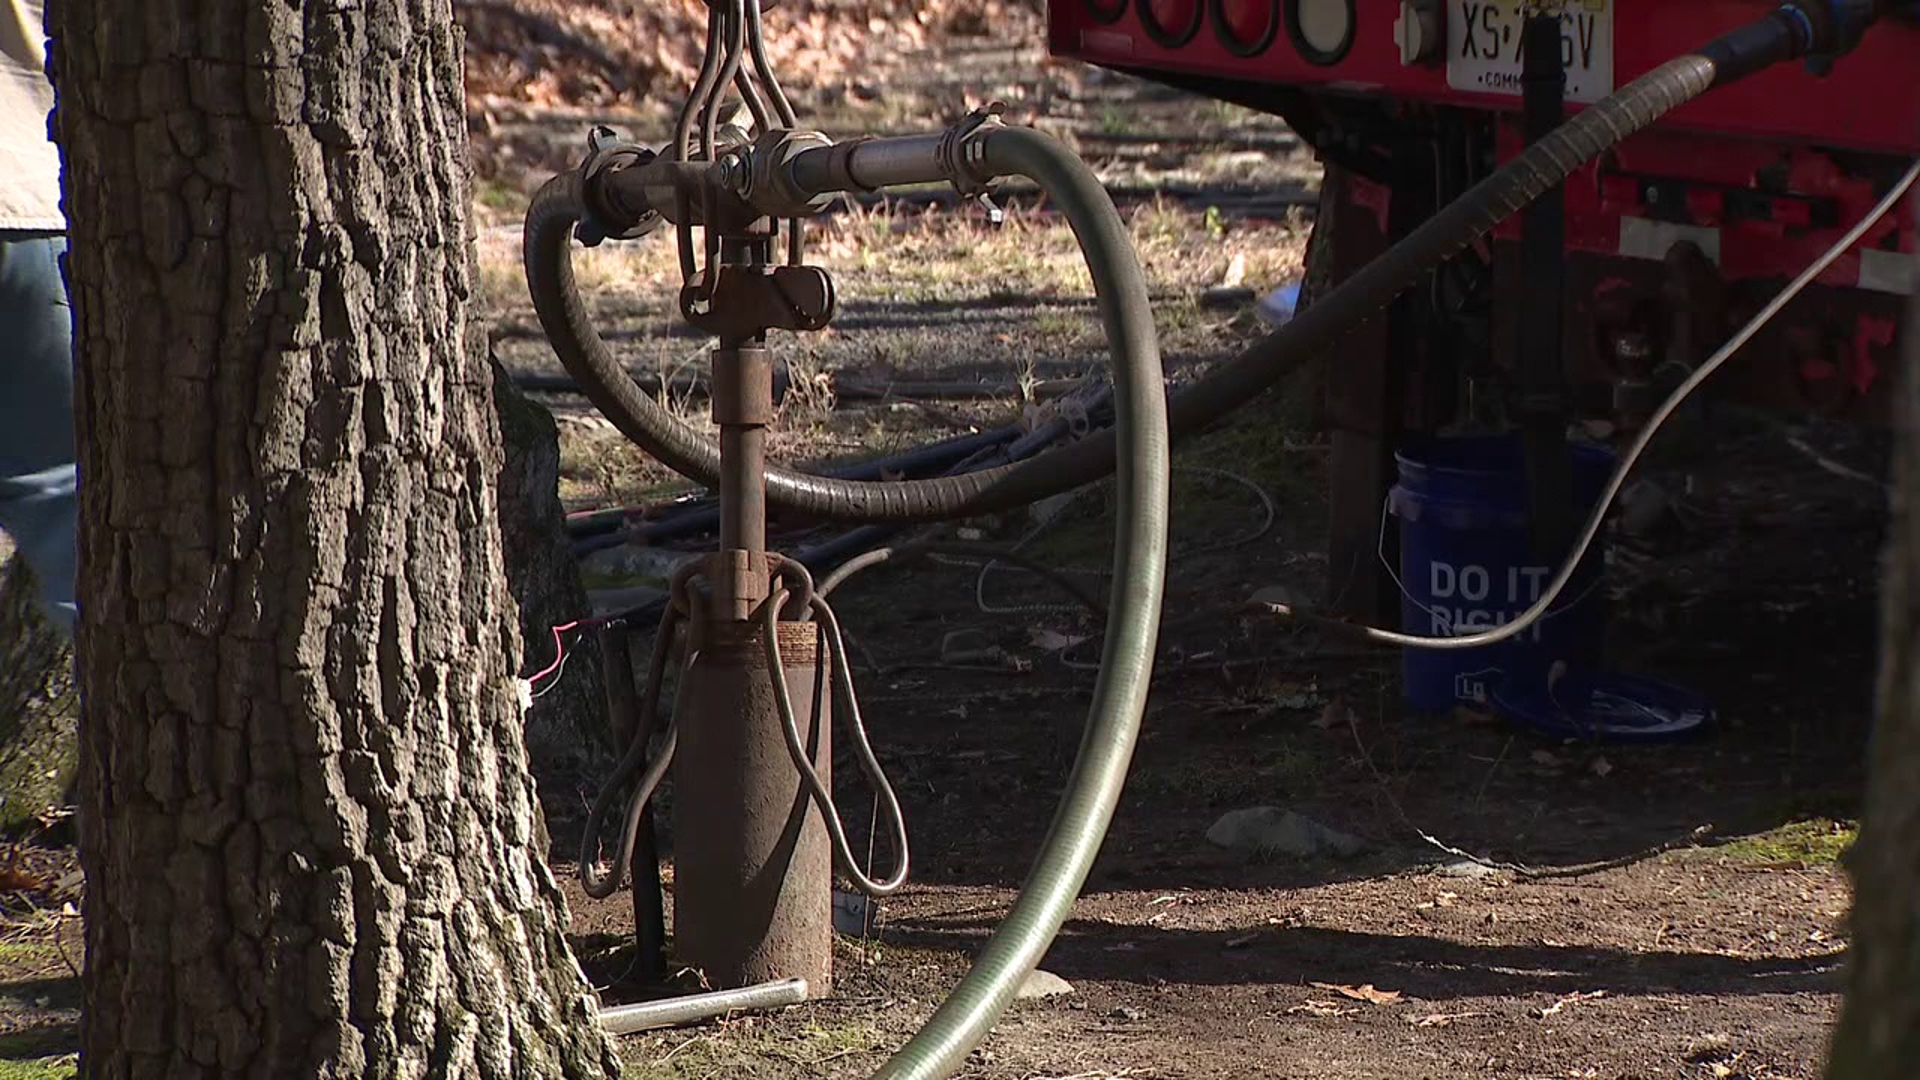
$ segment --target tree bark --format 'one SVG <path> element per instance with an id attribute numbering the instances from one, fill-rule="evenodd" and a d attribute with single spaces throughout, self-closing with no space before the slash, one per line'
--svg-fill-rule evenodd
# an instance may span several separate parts
<path id="1" fill-rule="evenodd" d="M 71 241 L 82 487 L 80 851 L 87 878 L 82 1075 L 89 1077 L 606 1077 L 619 1063 L 594 1018 L 596 1001 L 565 941 L 566 907 L 546 863 L 547 840 L 523 746 L 517 618 L 505 585 L 494 483 L 502 457 L 484 350 L 467 312 L 475 284 L 461 85 L 461 42 L 446 0 L 292 4 L 286 0 L 56 0 L 48 9 Z"/>
<path id="2" fill-rule="evenodd" d="M 1827 1075 L 1830 1080 L 1910 1080 L 1920 1068 L 1920 299 L 1909 299 L 1894 406 L 1896 434 L 1893 465 L 1892 518 L 1882 584 L 1882 638 L 1876 726 L 1870 752 L 1869 778 L 1859 837 L 1846 858 L 1854 882 L 1848 991 L 1833 1044 Z"/>
<path id="3" fill-rule="evenodd" d="M 69 646 L 64 636 L 45 618 L 32 572 L 19 557 L 9 557 L 10 544 L 0 539 L 0 624 L 0 832 L 12 831 L 48 809 L 65 805 L 74 779 L 78 706 Z"/>

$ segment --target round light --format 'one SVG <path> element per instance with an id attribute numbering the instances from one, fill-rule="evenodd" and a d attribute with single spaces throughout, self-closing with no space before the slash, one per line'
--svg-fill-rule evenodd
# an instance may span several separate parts
<path id="1" fill-rule="evenodd" d="M 1277 0 L 1215 0 L 1214 18 L 1221 42 L 1231 51 L 1242 56 L 1251 56 L 1263 50 L 1271 43 L 1280 21 Z"/>
<path id="2" fill-rule="evenodd" d="M 1198 28 L 1202 13 L 1201 0 L 1143 0 L 1141 12 L 1143 25 L 1150 37 L 1163 46 L 1171 48 L 1185 44 Z"/>
<path id="3" fill-rule="evenodd" d="M 1353 0 L 1288 0 L 1287 23 L 1290 38 L 1302 57 L 1317 65 L 1330 65 L 1342 59 L 1353 43 L 1357 19 Z"/>

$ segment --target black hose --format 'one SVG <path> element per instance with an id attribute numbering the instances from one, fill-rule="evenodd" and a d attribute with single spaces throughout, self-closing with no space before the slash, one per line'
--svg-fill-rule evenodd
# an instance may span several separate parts
<path id="1" fill-rule="evenodd" d="M 1588 108 L 1523 151 L 1279 330 L 1262 339 L 1206 378 L 1172 395 L 1168 406 L 1175 438 L 1201 430 L 1318 356 L 1426 273 L 1592 159 L 1707 90 L 1803 52 L 1806 46 L 1791 20 L 1776 12 L 1693 53 L 1665 63 Z M 570 231 L 578 216 L 578 178 L 567 173 L 548 182 L 535 197 L 527 218 L 525 256 L 529 286 L 540 321 L 564 364 L 582 384 L 591 400 L 623 433 L 678 472 L 711 484 L 717 481 L 718 447 L 637 391 L 594 329 L 572 279 Z M 1105 430 L 1029 462 L 958 476 L 881 483 L 835 480 L 769 465 L 766 476 L 769 503 L 824 519 L 876 522 L 937 521 L 1010 509 L 1097 480 L 1114 469 L 1115 434 Z M 1045 136 L 1010 127 L 982 137 L 989 168 L 1010 149 Z"/>

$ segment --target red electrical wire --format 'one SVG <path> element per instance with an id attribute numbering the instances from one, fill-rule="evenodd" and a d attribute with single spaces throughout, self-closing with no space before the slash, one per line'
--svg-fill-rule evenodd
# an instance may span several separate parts
<path id="1" fill-rule="evenodd" d="M 574 620 L 551 628 L 556 654 L 554 660 L 540 671 L 529 677 L 526 681 L 530 684 L 535 683 L 557 671 L 565 661 L 567 651 L 562 638 L 562 634 L 581 625 L 581 620 Z"/>

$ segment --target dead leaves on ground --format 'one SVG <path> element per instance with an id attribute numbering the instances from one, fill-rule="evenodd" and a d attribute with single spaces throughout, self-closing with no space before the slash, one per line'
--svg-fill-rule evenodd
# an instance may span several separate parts
<path id="1" fill-rule="evenodd" d="M 1578 992 L 1563 996 L 1550 1006 L 1529 1010 L 1530 1014 L 1539 1020 L 1556 1015 L 1570 1005 L 1582 1001 L 1599 999 L 1606 996 L 1606 990 L 1597 990 L 1589 992 Z"/>
<path id="2" fill-rule="evenodd" d="M 1400 1000 L 1401 992 L 1376 989 L 1374 985 L 1370 983 L 1357 987 L 1319 982 L 1311 982 L 1312 987 L 1338 994 L 1347 998 L 1377 1005 L 1391 1004 Z"/>

